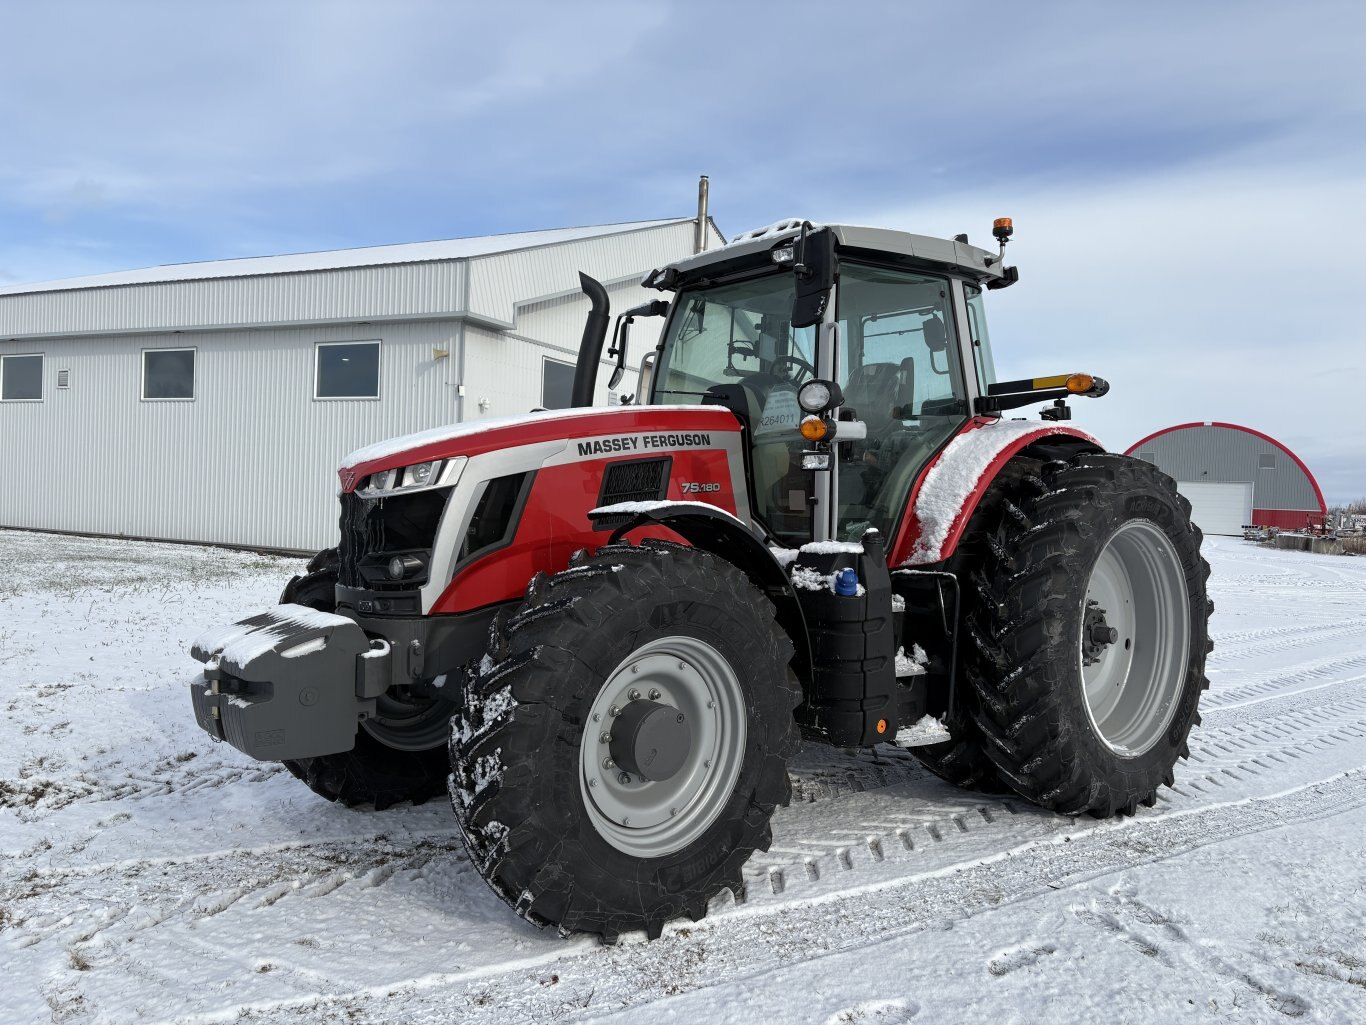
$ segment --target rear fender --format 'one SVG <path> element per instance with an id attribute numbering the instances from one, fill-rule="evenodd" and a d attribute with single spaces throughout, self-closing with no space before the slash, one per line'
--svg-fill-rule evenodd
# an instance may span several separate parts
<path id="1" fill-rule="evenodd" d="M 795 651 L 794 659 L 799 678 L 805 683 L 810 677 L 811 656 L 810 641 L 803 613 L 786 570 L 766 545 L 736 517 L 718 508 L 699 502 L 657 502 L 629 511 L 633 518 L 615 529 L 610 541 L 618 541 L 632 531 L 644 528 L 666 527 L 694 547 L 711 553 L 740 568 L 775 606 L 777 620 L 792 641 Z M 593 519 L 618 515 L 628 510 L 609 506 L 592 512 Z"/>
<path id="2" fill-rule="evenodd" d="M 1066 458 L 1081 452 L 1104 452 L 1104 446 L 1092 436 L 1076 428 L 1036 421 L 1004 420 L 975 417 L 939 453 L 920 473 L 908 499 L 908 513 L 903 519 L 888 559 L 893 566 L 931 565 L 946 560 L 954 553 L 966 526 L 989 486 L 1011 459 L 1028 449 L 1047 458 Z"/>

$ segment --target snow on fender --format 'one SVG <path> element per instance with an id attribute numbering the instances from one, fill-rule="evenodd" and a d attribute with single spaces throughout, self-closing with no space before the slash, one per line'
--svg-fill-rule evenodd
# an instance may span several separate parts
<path id="1" fill-rule="evenodd" d="M 951 441 L 922 477 L 912 497 L 912 513 L 898 538 L 893 563 L 903 566 L 922 565 L 940 561 L 949 555 L 982 494 L 1005 462 L 1030 442 L 1052 435 L 1061 435 L 1081 439 L 1104 449 L 1095 438 L 1079 429 L 1035 421 L 974 419 Z"/>

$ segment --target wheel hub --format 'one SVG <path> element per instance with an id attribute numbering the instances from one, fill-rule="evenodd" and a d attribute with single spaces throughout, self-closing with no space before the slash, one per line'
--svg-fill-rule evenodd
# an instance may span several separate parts
<path id="1" fill-rule="evenodd" d="M 1100 607 L 1098 602 L 1089 599 L 1084 617 L 1083 632 L 1083 666 L 1090 666 L 1099 663 L 1104 654 L 1104 649 L 1118 641 L 1119 633 L 1118 629 L 1109 625 L 1106 620 L 1106 610 Z"/>
<path id="2" fill-rule="evenodd" d="M 629 701 L 613 724 L 609 749 L 613 761 L 626 773 L 636 775 L 647 781 L 664 781 L 674 776 L 686 763 L 692 747 L 692 732 L 685 713 L 672 706 L 647 699 Z"/>

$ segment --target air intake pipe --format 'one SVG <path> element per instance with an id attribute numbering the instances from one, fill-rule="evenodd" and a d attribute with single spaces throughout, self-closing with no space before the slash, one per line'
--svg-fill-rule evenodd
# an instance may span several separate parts
<path id="1" fill-rule="evenodd" d="M 597 373 L 610 321 L 610 301 L 605 287 L 592 277 L 580 272 L 581 289 L 591 300 L 592 307 L 585 324 L 573 382 L 570 406 L 575 407 L 592 406 Z"/>

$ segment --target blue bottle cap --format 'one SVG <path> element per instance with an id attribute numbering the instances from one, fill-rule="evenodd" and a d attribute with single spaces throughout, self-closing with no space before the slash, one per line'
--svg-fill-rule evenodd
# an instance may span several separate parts
<path id="1" fill-rule="evenodd" d="M 839 571 L 836 576 L 834 585 L 835 593 L 841 596 L 856 596 L 858 592 L 858 579 L 856 571 L 851 568 L 846 568 Z"/>

